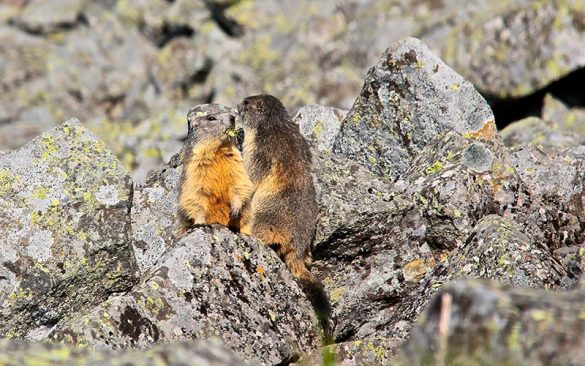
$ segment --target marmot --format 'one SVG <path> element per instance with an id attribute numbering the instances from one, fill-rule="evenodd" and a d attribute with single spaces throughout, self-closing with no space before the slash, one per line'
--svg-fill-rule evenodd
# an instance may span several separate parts
<path id="1" fill-rule="evenodd" d="M 311 262 L 311 246 L 315 236 L 318 211 L 316 194 L 311 173 L 311 152 L 308 144 L 301 134 L 299 128 L 292 120 L 280 100 L 270 95 L 258 95 L 245 98 L 238 106 L 238 110 L 244 130 L 243 156 L 246 168 L 255 188 L 251 206 L 252 221 L 250 226 L 241 231 L 258 238 L 264 243 L 273 247 L 293 274 L 300 282 L 317 311 L 326 334 L 328 333 L 328 320 L 330 313 L 330 305 L 322 285 L 312 274 L 308 268 Z"/>
<path id="2" fill-rule="evenodd" d="M 236 148 L 235 115 L 216 105 L 202 105 L 192 109 L 187 113 L 188 127 L 188 135 L 184 150 L 183 169 L 179 185 L 178 206 L 178 213 L 179 221 L 178 234 L 182 235 L 192 226 L 196 224 L 219 224 L 237 231 L 250 220 L 249 206 L 254 189 L 253 185 L 246 172 L 240 151 Z"/>

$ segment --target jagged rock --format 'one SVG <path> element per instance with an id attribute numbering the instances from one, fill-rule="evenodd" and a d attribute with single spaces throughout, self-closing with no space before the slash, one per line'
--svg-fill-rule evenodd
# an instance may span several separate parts
<path id="1" fill-rule="evenodd" d="M 142 276 L 140 284 L 127 294 L 112 297 L 89 312 L 73 314 L 70 320 L 58 325 L 50 338 L 76 344 L 101 348 L 144 348 L 156 343 L 198 338 L 218 337 L 245 360 L 267 364 L 284 364 L 297 357 L 300 352 L 307 352 L 318 347 L 319 341 L 315 317 L 308 301 L 288 270 L 272 249 L 250 238 L 233 234 L 227 228 L 213 227 L 196 228 L 167 250 L 157 263 L 155 269 Z"/>
<path id="2" fill-rule="evenodd" d="M 143 273 L 151 269 L 166 250 L 171 247 L 175 239 L 177 212 L 178 185 L 182 170 L 181 156 L 177 153 L 169 162 L 152 174 L 144 184 L 135 189 L 132 214 L 132 225 L 133 247 L 139 270 Z"/>
<path id="3" fill-rule="evenodd" d="M 297 112 L 293 119 L 299 126 L 300 130 L 303 135 L 313 147 L 319 151 L 331 151 L 334 142 L 340 130 L 342 121 L 348 111 L 345 111 L 340 109 L 317 105 L 309 105 L 300 108 Z"/>
<path id="4" fill-rule="evenodd" d="M 511 123 L 501 131 L 502 138 L 507 146 L 514 147 L 525 145 L 530 145 L 549 153 L 557 153 L 567 149 L 567 148 L 577 146 L 581 144 L 577 136 L 569 132 L 560 128 L 557 124 L 550 119 L 545 120 L 535 117 L 529 117 L 522 120 Z"/>
<path id="5" fill-rule="evenodd" d="M 569 254 L 585 243 L 585 234 L 582 229 L 585 225 L 585 165 L 582 159 L 576 158 L 568 151 L 554 155 L 548 155 L 530 146 L 516 148 L 512 153 L 510 158 L 524 188 L 526 197 L 518 202 L 518 209 L 515 214 L 515 220 L 523 224 L 539 243 L 553 251 L 566 247 L 578 246 L 574 249 L 563 249 L 559 254 L 564 253 Z M 569 273 L 574 278 L 580 275 L 585 268 L 572 268 L 577 271 Z"/>
<path id="6" fill-rule="evenodd" d="M 238 359 L 233 353 L 218 342 L 201 341 L 195 342 L 175 342 L 171 344 L 158 345 L 147 350 L 128 350 L 115 352 L 104 350 L 90 350 L 86 348 L 77 348 L 63 344 L 30 342 L 21 340 L 0 340 L 0 364 L 7 366 L 17 366 L 50 365 L 58 366 L 79 365 L 95 365 L 160 366 L 246 366 L 244 362 Z"/>
<path id="7" fill-rule="evenodd" d="M 339 132 L 342 120 L 346 112 L 339 109 L 316 105 L 312 105 L 300 108 L 294 118 L 295 122 L 299 124 L 300 131 L 309 142 L 313 151 L 313 174 L 320 208 L 315 243 L 325 240 L 335 229 L 348 223 L 352 218 L 367 212 L 381 211 L 388 207 L 387 203 L 390 199 L 390 181 L 375 175 L 355 161 L 331 153 L 331 149 L 336 136 Z"/>
<path id="8" fill-rule="evenodd" d="M 359 97 L 343 122 L 341 130 L 334 144 L 334 152 L 354 159 L 375 173 L 396 180 L 409 166 L 411 160 L 430 142 L 451 130 L 461 133 L 469 133 L 495 128 L 493 115 L 488 105 L 471 84 L 453 71 L 421 42 L 413 38 L 408 38 L 389 48 L 369 71 Z"/>
<path id="9" fill-rule="evenodd" d="M 557 0 L 537 5 L 530 1 L 517 0 L 507 3 L 495 3 L 485 11 L 473 15 L 460 25 L 449 30 L 443 43 L 441 53 L 445 61 L 473 82 L 482 92 L 502 98 L 525 96 L 585 65 L 585 51 L 581 46 L 585 41 L 584 12 L 581 0 Z"/>
<path id="10" fill-rule="evenodd" d="M 392 195 L 389 180 L 374 174 L 356 162 L 336 155 L 326 151 L 320 152 L 314 150 L 313 159 L 313 171 L 319 206 L 319 212 L 315 243 L 319 243 L 328 238 L 335 230 L 348 224 L 355 218 L 367 213 L 385 211 L 389 206 Z"/>
<path id="11" fill-rule="evenodd" d="M 19 17 L 16 18 L 18 25 L 29 32 L 40 33 L 50 33 L 69 29 L 79 23 L 81 18 L 82 12 L 87 0 L 32 0 L 26 7 Z"/>
<path id="12" fill-rule="evenodd" d="M 585 293 L 581 290 L 566 292 L 555 292 L 531 289 L 512 288 L 491 283 L 468 281 L 454 284 L 434 297 L 420 321 L 419 325 L 414 329 L 408 341 L 402 348 L 401 356 L 395 361 L 395 365 L 480 364 L 509 365 L 579 365 L 585 363 L 585 345 L 581 333 L 585 323 L 581 304 L 585 301 Z"/>
<path id="13" fill-rule="evenodd" d="M 585 239 L 584 234 L 581 229 L 585 220 L 585 211 L 583 206 L 585 201 L 585 166 L 583 161 L 572 158 L 569 154 L 547 155 L 531 147 L 522 147 L 512 151 L 511 160 L 529 196 L 530 202 L 522 203 L 527 207 L 538 208 L 538 212 L 532 212 L 534 221 L 530 223 L 523 220 L 523 223 L 543 234 L 546 243 L 551 249 L 583 243 Z"/>
<path id="14" fill-rule="evenodd" d="M 357 339 L 373 334 L 382 335 L 393 327 L 384 325 L 391 316 L 396 305 L 416 289 L 420 280 L 453 249 L 462 245 L 476 222 L 484 216 L 492 213 L 503 214 L 515 198 L 514 192 L 518 189 L 518 178 L 509 171 L 505 147 L 492 135 L 484 135 L 485 139 L 466 138 L 452 131 L 442 139 L 426 147 L 403 176 L 404 180 L 396 183 L 392 200 L 387 203 L 388 208 L 379 213 L 366 214 L 336 230 L 329 238 L 315 248 L 315 268 L 325 284 L 331 298 L 337 320 L 335 335 L 338 340 Z"/>
<path id="15" fill-rule="evenodd" d="M 426 307 L 434 294 L 445 285 L 457 280 L 476 278 L 496 280 L 509 286 L 540 288 L 558 288 L 563 282 L 566 271 L 556 258 L 551 254 L 549 249 L 539 244 L 534 236 L 522 226 L 506 218 L 496 215 L 488 215 L 480 220 L 466 240 L 465 244 L 450 253 L 410 291 L 408 296 L 396 306 L 394 312 L 385 325 L 385 329 L 390 329 L 393 336 L 403 340 L 408 334 L 409 327 L 404 327 L 405 322 L 412 325 Z"/>
<path id="16" fill-rule="evenodd" d="M 81 126 L 78 120 L 70 120 L 19 149 L 0 156 L 0 334 L 6 337 L 19 337 L 40 338 L 64 317 L 101 302 L 111 293 L 127 290 L 134 283 L 136 267 L 129 242 L 130 236 L 130 211 L 132 196 L 132 181 L 128 173 L 106 147 L 103 141 Z"/>

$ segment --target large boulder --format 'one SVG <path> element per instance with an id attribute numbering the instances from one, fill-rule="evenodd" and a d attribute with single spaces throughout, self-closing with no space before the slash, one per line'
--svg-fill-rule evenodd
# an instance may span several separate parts
<path id="1" fill-rule="evenodd" d="M 434 297 L 408 341 L 402 348 L 402 355 L 395 361 L 394 365 L 481 364 L 506 365 L 579 365 L 585 362 L 585 342 L 581 336 L 585 321 L 582 307 L 577 305 L 585 302 L 585 292 L 578 290 L 564 293 L 504 286 L 492 283 L 469 281 L 454 284 Z"/>
<path id="2" fill-rule="evenodd" d="M 155 346 L 148 350 L 140 350 L 130 349 L 116 352 L 108 350 L 92 350 L 61 344 L 32 342 L 20 340 L 0 340 L 0 364 L 7 366 L 24 366 L 47 365 L 59 366 L 78 365 L 94 365 L 161 366 L 246 366 L 244 362 L 237 358 L 233 353 L 218 342 L 201 341 L 193 342 L 178 342 Z"/>
<path id="3" fill-rule="evenodd" d="M 504 214 L 515 198 L 514 193 L 518 188 L 518 178 L 510 171 L 505 148 L 498 140 L 466 138 L 452 131 L 429 146 L 410 164 L 410 168 L 394 186 L 391 198 L 386 204 L 386 208 L 377 213 L 372 211 L 352 220 L 348 220 L 315 248 L 315 267 L 329 292 L 337 319 L 335 334 L 338 340 L 357 339 L 376 333 L 378 335 L 393 328 L 383 326 L 393 312 L 396 305 L 416 289 L 420 280 L 429 272 L 452 250 L 464 244 L 475 223 L 488 214 Z"/>
<path id="4" fill-rule="evenodd" d="M 112 293 L 128 290 L 135 282 L 136 266 L 130 245 L 130 214 L 133 188 L 130 176 L 101 140 L 75 120 L 70 120 L 19 149 L 0 156 L 0 333 L 6 337 L 41 338 L 64 317 L 100 303 Z"/>
<path id="5" fill-rule="evenodd" d="M 503 98 L 526 96 L 544 87 L 554 81 L 585 65 L 585 49 L 581 46 L 585 41 L 585 28 L 583 22 L 585 11 L 580 0 L 557 0 L 544 3 L 536 3 L 532 1 L 515 0 L 508 2 L 494 2 L 484 10 L 471 15 L 454 27 L 442 33 L 441 54 L 445 61 L 470 80 L 478 89 L 487 94 Z"/>
<path id="6" fill-rule="evenodd" d="M 344 156 L 352 158 L 375 173 L 395 180 L 408 169 L 410 161 L 430 142 L 449 131 L 455 131 L 461 134 L 495 130 L 494 117 L 488 105 L 472 85 L 451 69 L 435 55 L 419 39 L 407 38 L 389 48 L 369 71 L 359 96 L 344 121 L 340 132 L 334 144 L 334 151 Z"/>
<path id="7" fill-rule="evenodd" d="M 111 297 L 92 310 L 73 314 L 68 321 L 61 323 L 50 336 L 51 339 L 96 348 L 146 348 L 158 343 L 194 339 L 219 338 L 246 361 L 270 365 L 285 364 L 298 357 L 301 352 L 307 352 L 319 346 L 319 334 L 313 309 L 291 274 L 272 249 L 250 238 L 231 233 L 228 229 L 219 227 L 204 227 L 195 229 L 167 250 L 151 271 L 142 275 L 140 283 L 129 293 Z"/>

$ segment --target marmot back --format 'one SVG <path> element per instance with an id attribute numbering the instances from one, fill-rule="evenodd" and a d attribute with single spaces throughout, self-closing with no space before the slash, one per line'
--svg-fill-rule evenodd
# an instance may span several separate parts
<path id="1" fill-rule="evenodd" d="M 299 279 L 321 317 L 322 325 L 327 326 L 323 321 L 330 315 L 329 302 L 322 286 L 307 268 L 311 262 L 311 246 L 315 236 L 318 211 L 316 194 L 310 170 L 311 166 L 311 152 L 308 144 L 301 134 L 298 127 L 289 116 L 284 106 L 277 98 L 267 95 L 259 95 L 245 98 L 238 108 L 245 131 L 243 150 L 245 166 L 256 190 L 252 199 L 251 207 L 252 219 L 250 227 L 241 230 L 258 238 L 267 245 L 272 245 L 295 277 Z"/>
<path id="2" fill-rule="evenodd" d="M 246 172 L 241 154 L 236 146 L 235 117 L 232 113 L 222 111 L 218 105 L 204 105 L 193 108 L 188 114 L 189 132 L 184 150 L 183 169 L 179 187 L 178 203 L 179 235 L 183 235 L 192 226 L 198 224 L 219 224 L 237 230 L 246 225 L 250 218 L 249 206 L 253 191 L 253 185 Z"/>

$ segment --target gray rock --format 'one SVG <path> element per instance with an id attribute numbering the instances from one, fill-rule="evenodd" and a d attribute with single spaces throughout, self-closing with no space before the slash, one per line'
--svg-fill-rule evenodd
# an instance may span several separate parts
<path id="1" fill-rule="evenodd" d="M 552 95 L 548 94 L 544 98 L 542 110 L 542 119 L 555 123 L 559 130 L 566 133 L 576 135 L 581 145 L 585 144 L 585 109 L 581 108 L 575 108 L 571 109 L 555 98 Z"/>
<path id="2" fill-rule="evenodd" d="M 55 343 L 41 343 L 19 340 L 0 340 L 0 360 L 4 366 L 30 366 L 42 364 L 58 366 L 78 365 L 93 366 L 103 365 L 152 366 L 236 366 L 246 366 L 244 362 L 238 359 L 233 353 L 218 342 L 203 341 L 191 342 L 175 342 L 171 344 L 158 345 L 147 350 L 128 350 L 115 352 L 104 350 L 92 350 Z"/>
<path id="3" fill-rule="evenodd" d="M 405 323 L 412 325 L 419 317 L 423 310 L 429 306 L 429 301 L 438 290 L 455 281 L 473 278 L 496 280 L 508 286 L 539 288 L 558 288 L 563 282 L 566 271 L 558 260 L 551 254 L 549 249 L 539 243 L 530 231 L 525 231 L 524 227 L 507 218 L 496 215 L 488 215 L 480 220 L 466 240 L 465 244 L 446 255 L 436 267 L 423 278 L 404 300 L 399 303 L 385 325 L 394 337 L 403 339 L 408 335 L 409 327 L 401 329 L 400 325 Z"/>
<path id="4" fill-rule="evenodd" d="M 317 105 L 309 105 L 300 108 L 295 115 L 293 119 L 299 126 L 301 132 L 305 138 L 309 141 L 311 145 L 319 151 L 331 151 L 334 142 L 340 130 L 342 121 L 348 111 L 340 110 L 340 109 Z"/>
<path id="5" fill-rule="evenodd" d="M 28 81 L 45 76 L 47 67 L 47 60 L 50 53 L 54 48 L 52 44 L 40 38 L 32 36 L 16 29 L 2 25 L 0 25 L 0 42 L 3 46 L 0 50 L 0 72 L 3 76 L 0 82 L 0 87 L 3 91 L 18 87 Z M 9 114 L 13 115 L 19 112 L 11 109 L 15 98 L 6 99 L 2 98 Z M 24 98 L 24 94 L 19 97 Z"/>
<path id="6" fill-rule="evenodd" d="M 454 132 L 450 132 L 442 139 L 427 146 L 411 164 L 410 168 L 393 187 L 393 194 L 385 209 L 378 213 L 369 212 L 340 227 L 315 248 L 315 267 L 330 295 L 337 321 L 335 335 L 338 340 L 357 339 L 372 335 L 383 336 L 392 332 L 393 325 L 385 326 L 398 303 L 407 297 L 417 287 L 420 280 L 450 251 L 464 244 L 472 228 L 480 218 L 491 213 L 504 214 L 515 199 L 514 193 L 518 188 L 518 178 L 510 171 L 505 148 L 498 140 L 477 140 L 472 137 L 465 138 Z M 477 171 L 475 163 L 470 166 L 464 155 L 478 145 L 493 160 L 489 171 Z"/>
<path id="7" fill-rule="evenodd" d="M 80 22 L 80 17 L 85 4 L 87 0 L 32 0 L 26 7 L 17 19 L 17 24 L 28 31 L 38 33 L 49 33 L 59 31 L 70 28 Z"/>
<path id="8" fill-rule="evenodd" d="M 582 304 L 585 299 L 583 289 L 564 293 L 531 289 L 515 288 L 485 282 L 467 281 L 454 284 L 434 297 L 408 341 L 402 348 L 402 355 L 395 361 L 394 365 L 448 365 L 461 363 L 470 364 L 517 365 L 578 365 L 585 362 L 585 343 L 580 335 L 585 321 L 582 316 L 583 308 L 575 304 Z"/>
<path id="9" fill-rule="evenodd" d="M 561 129 L 558 124 L 554 122 L 548 116 L 546 121 L 536 117 L 529 117 L 519 121 L 514 122 L 504 128 L 501 132 L 502 137 L 506 145 L 510 147 L 519 147 L 523 145 L 530 145 L 539 149 L 547 153 L 555 154 L 581 144 L 578 137 L 574 134 L 566 130 Z"/>
<path id="10" fill-rule="evenodd" d="M 512 153 L 510 159 L 522 182 L 524 197 L 517 203 L 519 207 L 514 216 L 516 221 L 524 225 L 539 243 L 553 251 L 566 247 L 581 246 L 585 241 L 585 234 L 582 229 L 585 224 L 585 211 L 582 206 L 585 201 L 585 164 L 582 159 L 575 158 L 569 151 L 555 155 L 549 155 L 529 146 L 516 148 Z M 585 268 L 580 268 L 571 275 L 578 276 Z M 562 249 L 569 252 L 575 251 L 570 249 Z"/>
<path id="11" fill-rule="evenodd" d="M 0 156 L 0 333 L 7 337 L 41 337 L 65 316 L 98 304 L 111 293 L 128 290 L 135 280 L 136 265 L 129 244 L 130 234 L 130 211 L 132 196 L 132 181 L 127 172 L 100 139 L 81 126 L 78 120 L 70 120 L 19 149 Z"/>
<path id="12" fill-rule="evenodd" d="M 374 174 L 367 169 L 351 159 L 344 158 L 327 151 L 313 151 L 313 172 L 319 205 L 319 212 L 315 242 L 317 244 L 325 240 L 338 228 L 348 225 L 354 219 L 364 214 L 383 211 L 389 208 L 392 197 L 390 181 Z"/>
<path id="13" fill-rule="evenodd" d="M 540 6 L 535 6 L 533 1 L 516 0 L 507 3 L 492 2 L 490 7 L 484 11 L 476 13 L 443 34 L 443 41 L 440 47 L 443 59 L 472 82 L 482 92 L 502 98 L 525 96 L 544 87 L 554 81 L 585 65 L 585 50 L 581 46 L 585 41 L 584 14 L 581 1 L 571 0 L 560 0 L 544 3 Z"/>
<path id="14" fill-rule="evenodd" d="M 345 119 L 334 146 L 334 151 L 340 154 L 354 159 L 377 174 L 386 176 L 394 180 L 407 170 L 411 160 L 430 142 L 449 131 L 464 133 L 495 130 L 493 115 L 488 105 L 471 84 L 453 71 L 417 39 L 407 38 L 388 49 L 382 56 L 376 65 L 370 69 L 359 97 Z"/>
<path id="15" fill-rule="evenodd" d="M 154 172 L 143 185 L 139 186 L 135 189 L 132 214 L 132 224 L 133 248 L 140 272 L 144 273 L 151 269 L 166 250 L 171 247 L 175 239 L 175 234 L 177 215 L 177 205 L 179 182 L 182 170 L 182 164 L 180 155 L 175 155 L 170 162 Z"/>
<path id="16" fill-rule="evenodd" d="M 319 346 L 316 319 L 308 301 L 288 270 L 272 249 L 248 237 L 238 236 L 225 228 L 215 227 L 195 228 L 185 237 L 173 245 L 159 260 L 153 270 L 142 276 L 141 281 L 132 291 L 125 295 L 113 296 L 89 312 L 74 314 L 68 322 L 61 323 L 51 335 L 51 339 L 98 348 L 144 348 L 157 343 L 193 339 L 219 338 L 245 360 L 270 365 L 286 363 L 298 356 L 300 352 L 307 352 Z"/>

